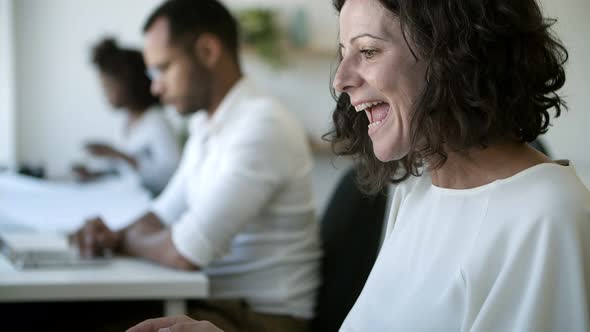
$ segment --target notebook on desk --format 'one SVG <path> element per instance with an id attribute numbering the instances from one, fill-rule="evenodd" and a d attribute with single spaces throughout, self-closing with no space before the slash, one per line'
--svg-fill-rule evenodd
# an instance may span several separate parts
<path id="1" fill-rule="evenodd" d="M 78 250 L 69 246 L 66 234 L 44 232 L 40 233 L 30 232 L 2 232 L 0 235 L 0 252 L 18 269 L 29 269 L 59 267 L 71 267 L 106 264 L 110 261 L 110 257 L 90 258 L 86 258 L 80 257 Z"/>

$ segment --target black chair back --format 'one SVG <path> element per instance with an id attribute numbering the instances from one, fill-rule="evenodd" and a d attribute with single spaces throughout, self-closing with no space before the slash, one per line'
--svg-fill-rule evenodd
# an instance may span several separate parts
<path id="1" fill-rule="evenodd" d="M 386 211 L 387 199 L 386 191 L 374 196 L 368 196 L 360 192 L 355 182 L 355 170 L 350 170 L 343 176 L 333 194 L 321 222 L 321 236 L 323 244 L 322 275 L 322 284 L 319 291 L 315 317 L 312 323 L 312 331 L 323 332 L 337 331 L 359 295 L 376 259 L 380 243 Z"/>

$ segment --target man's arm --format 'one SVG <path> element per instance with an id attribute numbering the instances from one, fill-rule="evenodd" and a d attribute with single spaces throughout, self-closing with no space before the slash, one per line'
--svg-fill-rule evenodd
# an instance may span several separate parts
<path id="1" fill-rule="evenodd" d="M 170 229 L 166 227 L 154 213 L 149 212 L 125 228 L 119 231 L 111 231 L 101 218 L 95 218 L 86 222 L 82 228 L 69 236 L 71 242 L 79 248 L 81 255 L 86 257 L 101 256 L 109 251 L 113 251 L 131 256 L 145 258 L 170 267 L 187 270 L 195 270 L 200 268 L 184 258 L 177 250 L 172 240 Z"/>
<path id="2" fill-rule="evenodd" d="M 291 128 L 272 113 L 255 112 L 248 124 L 243 124 L 244 128 L 231 139 L 223 143 L 223 148 L 216 157 L 219 161 L 215 168 L 200 168 L 203 173 L 197 187 L 191 187 L 201 193 L 194 201 L 188 202 L 186 210 L 176 221 L 171 231 L 177 248 L 189 261 L 205 266 L 231 251 L 235 236 L 242 232 L 263 213 L 267 212 L 268 206 L 273 198 L 298 171 L 308 172 L 298 166 L 307 167 L 307 163 L 293 161 L 306 160 L 305 149 L 290 134 Z M 302 191 L 292 195 L 306 194 Z M 160 216 L 159 210 L 155 209 L 155 213 Z"/>
<path id="3" fill-rule="evenodd" d="M 154 213 L 149 212 L 132 224 L 119 232 L 120 243 L 118 247 L 118 251 L 124 254 L 148 259 L 170 267 L 187 270 L 196 270 L 200 268 L 183 257 L 174 246 L 171 235 L 170 229 L 166 227 Z"/>
<path id="4" fill-rule="evenodd" d="M 199 267 L 185 259 L 176 248 L 172 240 L 170 228 L 166 227 L 166 223 L 170 224 L 178 218 L 186 208 L 184 193 L 187 180 L 181 165 L 177 170 L 162 194 L 157 198 L 152 207 L 152 211 L 145 214 L 120 231 L 114 231 L 108 228 L 101 218 L 96 218 L 89 220 L 77 231 L 70 235 L 70 241 L 78 247 L 83 256 L 95 256 L 105 254 L 105 249 L 137 257 L 142 257 L 175 268 L 191 270 L 198 269 Z"/>

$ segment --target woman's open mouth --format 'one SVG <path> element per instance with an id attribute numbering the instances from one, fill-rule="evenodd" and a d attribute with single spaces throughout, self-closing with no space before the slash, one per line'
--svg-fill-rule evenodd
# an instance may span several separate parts
<path id="1" fill-rule="evenodd" d="M 390 105 L 383 101 L 374 101 L 372 102 L 363 103 L 355 107 L 357 111 L 365 111 L 368 117 L 369 122 L 368 129 L 370 134 L 376 131 L 384 121 L 387 117 L 389 113 Z"/>

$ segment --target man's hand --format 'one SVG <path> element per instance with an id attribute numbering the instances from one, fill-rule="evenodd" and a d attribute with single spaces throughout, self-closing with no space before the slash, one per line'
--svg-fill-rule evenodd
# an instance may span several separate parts
<path id="1" fill-rule="evenodd" d="M 122 234 L 113 231 L 108 228 L 101 218 L 95 218 L 87 221 L 82 228 L 69 236 L 70 243 L 78 247 L 81 255 L 85 257 L 90 257 L 103 256 L 109 252 L 113 252 L 120 246 L 122 239 Z"/>
<path id="2" fill-rule="evenodd" d="M 174 316 L 172 317 L 165 317 L 153 319 L 149 319 L 127 330 L 127 332 L 224 332 L 208 321 L 197 321 L 186 316 Z"/>

